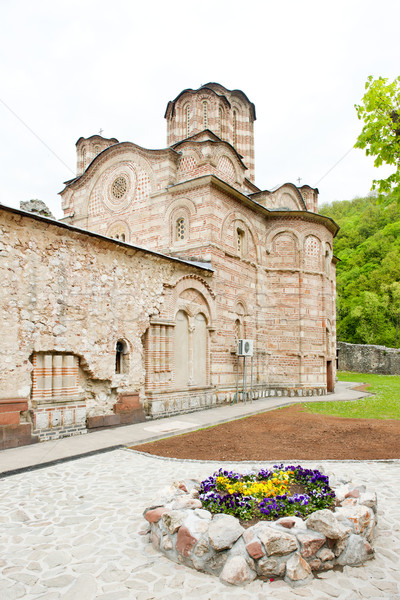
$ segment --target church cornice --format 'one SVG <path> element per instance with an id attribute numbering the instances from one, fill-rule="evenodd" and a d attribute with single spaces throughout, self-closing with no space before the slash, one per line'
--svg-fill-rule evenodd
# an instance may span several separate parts
<path id="1" fill-rule="evenodd" d="M 194 144 L 203 146 L 209 144 L 217 146 L 226 147 L 236 158 L 243 169 L 248 170 L 248 168 L 243 162 L 243 156 L 238 153 L 237 151 L 229 142 L 222 140 L 216 136 L 216 140 L 209 139 L 201 140 L 191 139 L 198 137 L 202 133 L 210 130 L 205 130 L 201 132 L 183 140 L 176 143 L 171 146 L 171 148 L 175 149 L 180 146 L 185 145 Z"/>
<path id="2" fill-rule="evenodd" d="M 64 182 L 65 188 L 58 193 L 62 195 L 68 189 L 77 189 L 83 186 L 102 166 L 106 162 L 116 154 L 122 153 L 127 150 L 134 150 L 140 155 L 146 158 L 158 158 L 164 155 L 170 155 L 171 158 L 177 162 L 181 155 L 171 147 L 160 149 L 147 149 L 135 144 L 131 142 L 120 142 L 122 143 L 115 144 L 104 150 L 97 155 L 81 175 L 73 179 Z"/>
<path id="3" fill-rule="evenodd" d="M 256 193 L 261 192 L 260 188 L 253 183 L 253 182 L 246 178 L 244 180 L 244 184 L 248 186 L 249 188 L 253 190 L 253 193 Z M 250 197 L 253 194 L 249 194 Z"/>
<path id="4" fill-rule="evenodd" d="M 168 193 L 173 193 L 190 190 L 194 187 L 199 187 L 209 185 L 223 191 L 236 199 L 242 204 L 255 211 L 263 215 L 269 220 L 299 220 L 322 224 L 335 236 L 339 230 L 339 226 L 330 218 L 307 210 L 302 211 L 270 210 L 250 197 L 242 193 L 214 175 L 210 174 L 172 185 L 167 188 Z"/>
<path id="5" fill-rule="evenodd" d="M 334 238 L 339 230 L 339 226 L 330 218 L 314 212 L 308 211 L 283 211 L 279 210 L 269 211 L 265 209 L 268 213 L 268 218 L 272 220 L 276 219 L 283 220 L 291 220 L 304 221 L 308 222 L 321 224 L 325 226 L 332 234 Z"/>
<path id="6" fill-rule="evenodd" d="M 260 197 L 265 197 L 273 195 L 283 188 L 289 187 L 293 190 L 303 206 L 306 211 L 307 207 L 300 189 L 293 183 L 288 182 L 276 187 L 273 191 L 266 190 L 254 193 L 249 195 L 253 198 Z M 311 189 L 310 186 L 302 186 Z"/>
<path id="7" fill-rule="evenodd" d="M 204 129 L 200 131 L 171 145 L 170 148 L 174 148 L 184 142 L 192 141 L 199 142 L 208 141 L 223 142 L 223 140 L 216 134 L 212 131 L 208 129 Z"/>

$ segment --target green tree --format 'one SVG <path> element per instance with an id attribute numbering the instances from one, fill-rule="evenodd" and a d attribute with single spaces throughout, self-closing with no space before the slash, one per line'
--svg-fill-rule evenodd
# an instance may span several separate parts
<path id="1" fill-rule="evenodd" d="M 388 300 L 387 305 L 388 312 L 393 324 L 395 327 L 395 342 L 394 347 L 397 348 L 399 339 L 400 312 L 400 284 L 397 280 L 389 285 L 383 286 L 383 290 L 387 293 Z"/>
<path id="2" fill-rule="evenodd" d="M 364 121 L 364 126 L 354 147 L 364 149 L 367 155 L 375 156 L 374 165 L 378 167 L 384 164 L 395 166 L 395 172 L 385 179 L 373 180 L 372 189 L 382 193 L 388 193 L 393 191 L 400 195 L 400 77 L 389 83 L 387 78 L 380 77 L 376 80 L 370 75 L 365 85 L 366 91 L 360 105 L 355 105 L 359 119 Z"/>
<path id="3" fill-rule="evenodd" d="M 338 315 L 337 332 L 339 340 L 354 343 L 372 343 L 385 345 L 391 347 L 400 347 L 400 204 L 394 194 L 383 197 L 370 196 L 349 201 L 338 202 L 322 207 L 321 212 L 335 220 L 341 227 L 334 242 L 334 253 L 340 260 L 337 265 L 337 303 Z"/>
<path id="4" fill-rule="evenodd" d="M 359 340 L 358 343 L 373 344 L 381 344 L 385 342 L 385 335 L 387 328 L 387 319 L 386 315 L 387 309 L 387 298 L 373 292 L 367 291 L 363 291 L 351 310 L 350 315 L 354 321 L 355 327 L 355 339 Z"/>

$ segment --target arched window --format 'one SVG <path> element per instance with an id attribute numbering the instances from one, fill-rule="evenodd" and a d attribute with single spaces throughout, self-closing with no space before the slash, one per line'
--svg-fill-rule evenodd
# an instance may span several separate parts
<path id="1" fill-rule="evenodd" d="M 179 217 L 176 222 L 176 241 L 180 241 L 185 239 L 185 233 L 186 235 L 185 226 L 185 220 L 183 217 Z"/>
<path id="2" fill-rule="evenodd" d="M 190 106 L 191 105 L 187 104 L 184 110 L 184 121 L 185 127 L 186 137 L 189 137 L 190 133 Z"/>
<path id="3" fill-rule="evenodd" d="M 203 101 L 203 128 L 206 129 L 208 128 L 208 106 L 206 101 Z"/>
<path id="4" fill-rule="evenodd" d="M 127 362 L 128 350 L 126 342 L 122 340 L 117 340 L 115 348 L 115 374 L 124 374 L 127 370 Z"/>
<path id="5" fill-rule="evenodd" d="M 130 238 L 129 227 L 123 222 L 118 222 L 113 224 L 108 230 L 107 236 L 113 239 L 118 240 L 124 242 L 129 242 Z"/>
<path id="6" fill-rule="evenodd" d="M 125 243 L 126 239 L 125 233 L 122 233 L 118 232 L 112 236 L 114 239 L 119 240 Z"/>
<path id="7" fill-rule="evenodd" d="M 237 112 L 235 109 L 233 112 L 233 146 L 236 147 L 237 139 Z"/>
<path id="8" fill-rule="evenodd" d="M 240 319 L 236 319 L 235 324 L 235 344 L 237 347 L 238 341 L 239 339 L 243 339 L 242 329 L 242 325 Z"/>
<path id="9" fill-rule="evenodd" d="M 238 228 L 237 227 L 236 234 L 237 251 L 240 257 L 241 256 L 242 256 L 244 252 L 245 233 L 242 229 Z"/>

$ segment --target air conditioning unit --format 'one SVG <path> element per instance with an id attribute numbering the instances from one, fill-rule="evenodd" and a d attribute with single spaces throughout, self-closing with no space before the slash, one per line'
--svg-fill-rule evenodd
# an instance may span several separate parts
<path id="1" fill-rule="evenodd" d="M 237 354 L 240 356 L 253 356 L 253 340 L 245 339 L 239 339 L 238 342 L 238 350 Z"/>

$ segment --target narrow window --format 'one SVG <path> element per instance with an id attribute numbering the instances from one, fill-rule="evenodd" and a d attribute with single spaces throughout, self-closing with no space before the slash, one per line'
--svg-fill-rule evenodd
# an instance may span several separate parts
<path id="1" fill-rule="evenodd" d="M 223 112 L 221 106 L 219 109 L 218 118 L 218 128 L 219 136 L 222 140 L 223 139 L 222 132 Z"/>
<path id="2" fill-rule="evenodd" d="M 237 139 L 237 112 L 235 109 L 233 112 L 233 146 L 236 147 Z"/>
<path id="3" fill-rule="evenodd" d="M 123 232 L 120 237 L 121 241 L 125 242 L 125 235 Z"/>
<path id="4" fill-rule="evenodd" d="M 205 100 L 203 103 L 203 128 L 206 129 L 208 128 L 208 108 L 207 103 Z"/>
<path id="5" fill-rule="evenodd" d="M 186 137 L 189 137 L 190 133 L 190 105 L 187 105 L 185 109 L 185 121 Z"/>
<path id="6" fill-rule="evenodd" d="M 185 219 L 182 217 L 177 220 L 176 225 L 176 239 L 177 241 L 186 239 L 185 238 Z"/>
<path id="7" fill-rule="evenodd" d="M 82 152 L 82 158 L 83 172 L 86 168 L 86 162 L 87 158 L 86 157 L 86 148 L 84 148 Z"/>
<path id="8" fill-rule="evenodd" d="M 244 255 L 243 254 L 244 246 L 244 231 L 238 228 L 237 231 L 237 251 L 240 256 Z"/>
<path id="9" fill-rule="evenodd" d="M 124 342 L 120 340 L 116 342 L 115 357 L 115 372 L 116 374 L 120 374 L 124 372 L 124 356 L 126 353 L 126 347 Z"/>
<path id="10" fill-rule="evenodd" d="M 94 152 L 96 157 L 100 152 L 100 147 L 101 146 L 97 145 L 94 148 Z"/>
<path id="11" fill-rule="evenodd" d="M 235 324 L 235 344 L 237 345 L 239 339 L 242 339 L 241 330 L 241 324 L 240 319 L 236 319 Z"/>

